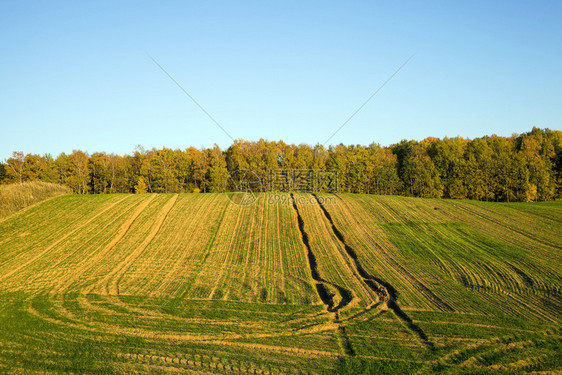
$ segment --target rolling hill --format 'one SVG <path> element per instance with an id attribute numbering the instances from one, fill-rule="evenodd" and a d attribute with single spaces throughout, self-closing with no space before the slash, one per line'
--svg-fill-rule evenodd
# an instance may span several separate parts
<path id="1" fill-rule="evenodd" d="M 508 373 L 561 371 L 562 305 L 562 202 L 528 203 L 497 203 L 346 194 L 323 196 L 304 194 L 259 195 L 255 205 L 235 205 L 226 194 L 116 194 L 83 196 L 67 195 L 50 199 L 0 221 L 0 373 L 255 373 L 259 374 L 342 373 Z"/>

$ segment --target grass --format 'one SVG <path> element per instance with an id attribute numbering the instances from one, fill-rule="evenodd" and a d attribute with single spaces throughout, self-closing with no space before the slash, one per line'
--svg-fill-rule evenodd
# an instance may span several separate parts
<path id="1" fill-rule="evenodd" d="M 28 182 L 5 185 L 0 185 L 0 220 L 9 216 L 27 207 L 42 201 L 59 195 L 71 193 L 71 189 L 62 185 L 38 181 L 34 181 L 32 182 Z"/>
<path id="2" fill-rule="evenodd" d="M 280 204 L 268 204 L 265 194 L 252 206 L 236 206 L 223 194 L 56 196 L 0 221 L 0 373 L 94 373 L 109 374 L 191 372 L 198 373 L 320 374 L 451 373 L 520 373 L 532 371 L 560 371 L 562 300 L 561 296 L 562 202 L 543 204 L 504 204 L 344 194 L 337 197 L 335 205 L 293 204 L 290 196 Z M 303 203 L 316 201 L 308 195 Z"/>

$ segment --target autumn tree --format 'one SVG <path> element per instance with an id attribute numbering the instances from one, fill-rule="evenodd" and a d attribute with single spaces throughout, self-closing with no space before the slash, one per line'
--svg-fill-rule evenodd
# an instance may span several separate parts
<path id="1" fill-rule="evenodd" d="M 74 192 L 78 194 L 85 194 L 90 192 L 89 185 L 90 178 L 88 164 L 89 166 L 89 158 L 87 154 L 79 150 L 73 150 L 72 154 L 69 155 L 67 167 L 68 168 L 65 181 L 68 186 L 73 189 Z"/>
<path id="2" fill-rule="evenodd" d="M 24 156 L 23 152 L 19 151 L 14 151 L 11 158 L 6 159 L 6 177 L 9 181 L 23 183 Z"/>
<path id="3" fill-rule="evenodd" d="M 313 169 L 322 170 L 326 169 L 326 164 L 328 156 L 328 152 L 322 144 L 316 144 L 313 149 L 312 152 L 312 159 L 311 166 L 309 166 Z"/>
<path id="4" fill-rule="evenodd" d="M 534 127 L 531 132 L 521 135 L 515 140 L 519 155 L 527 168 L 529 173 L 529 192 L 527 198 L 528 201 L 537 200 L 548 200 L 553 198 L 556 192 L 556 174 L 554 169 L 554 165 L 556 158 L 556 141 L 553 143 L 553 138 L 548 130 L 543 130 Z"/>
<path id="5" fill-rule="evenodd" d="M 296 154 L 297 146 L 285 144 L 284 142 L 281 142 L 279 149 L 279 165 L 281 169 L 298 169 Z"/>
<path id="6" fill-rule="evenodd" d="M 143 176 L 138 176 L 136 185 L 134 186 L 134 190 L 136 194 L 142 194 L 147 193 L 147 185 Z"/>
<path id="7" fill-rule="evenodd" d="M 165 193 L 223 191 L 230 172 L 249 169 L 252 177 L 262 181 L 262 188 L 268 188 L 271 171 L 280 179 L 275 188 L 281 190 L 322 189 L 324 185 L 317 185 L 314 178 L 319 175 L 317 171 L 336 171 L 341 192 L 381 194 L 403 194 L 412 196 L 505 201 L 529 201 L 562 198 L 562 131 L 533 128 L 530 132 L 510 137 L 487 136 L 470 140 L 459 138 L 427 138 L 420 142 L 404 140 L 387 148 L 373 143 L 368 146 L 339 144 L 325 149 L 320 143 L 312 147 L 305 144 L 295 145 L 261 139 L 256 142 L 237 139 L 224 153 L 216 144 L 212 148 L 176 150 L 166 148 L 147 150 L 138 145 L 132 155 L 117 155 L 98 152 L 91 155 L 75 149 L 70 155 L 62 153 L 55 158 L 48 154 L 40 155 L 16 152 L 0 166 L 0 182 L 6 183 L 38 180 L 66 184 L 77 193 L 127 193 L 148 191 Z"/>
<path id="8" fill-rule="evenodd" d="M 22 170 L 22 177 L 23 181 L 34 181 L 43 179 L 43 172 L 45 169 L 45 164 L 44 160 L 40 155 L 34 154 L 27 154 L 24 158 L 24 162 Z"/>
<path id="9" fill-rule="evenodd" d="M 154 192 L 155 188 L 153 179 L 154 173 L 152 162 L 152 154 L 156 151 L 146 151 L 142 146 L 138 145 L 136 148 L 134 153 L 130 160 L 131 162 L 131 167 L 133 175 L 143 177 L 145 183 L 147 188 L 147 192 Z"/>

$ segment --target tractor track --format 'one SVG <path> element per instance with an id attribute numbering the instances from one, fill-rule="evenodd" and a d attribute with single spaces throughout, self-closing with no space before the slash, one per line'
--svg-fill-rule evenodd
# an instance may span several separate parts
<path id="1" fill-rule="evenodd" d="M 350 303 L 353 298 L 351 291 L 334 283 L 332 283 L 322 278 L 319 272 L 316 258 L 310 246 L 308 235 L 304 228 L 304 221 L 298 209 L 293 193 L 290 194 L 292 201 L 293 207 L 297 215 L 298 227 L 302 237 L 302 241 L 307 250 L 308 261 L 312 278 L 315 282 L 315 287 L 320 298 L 326 306 L 328 311 L 334 313 L 334 317 L 333 322 L 337 324 L 338 328 L 338 335 L 340 340 L 340 344 L 345 355 L 350 356 L 355 355 L 348 337 L 344 326 L 339 318 L 339 311 Z M 340 301 L 337 306 L 334 306 L 333 296 L 328 289 L 327 284 L 332 286 L 337 290 L 341 297 Z"/>
<path id="2" fill-rule="evenodd" d="M 423 330 L 417 325 L 413 321 L 400 307 L 397 303 L 398 295 L 397 291 L 390 283 L 367 272 L 361 264 L 355 251 L 346 243 L 343 235 L 336 226 L 331 216 L 316 194 L 312 194 L 315 198 L 319 206 L 328 220 L 335 235 L 344 247 L 348 256 L 352 259 L 360 276 L 363 278 L 363 282 L 373 290 L 379 297 L 382 303 L 386 305 L 406 326 L 406 327 L 420 339 L 422 343 L 430 348 L 434 348 L 433 344 Z"/>

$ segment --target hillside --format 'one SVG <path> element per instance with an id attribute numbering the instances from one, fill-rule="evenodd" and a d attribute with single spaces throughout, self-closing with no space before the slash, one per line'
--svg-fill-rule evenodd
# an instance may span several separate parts
<path id="1" fill-rule="evenodd" d="M 69 188 L 62 185 L 39 181 L 33 181 L 31 182 L 17 183 L 5 185 L 0 185 L 0 220 L 17 212 L 27 207 L 53 197 L 64 194 L 68 194 L 73 191 Z"/>
<path id="2" fill-rule="evenodd" d="M 325 196 L 321 206 L 316 195 L 284 194 L 278 200 L 262 193 L 255 205 L 241 206 L 232 203 L 225 194 L 113 194 L 84 196 L 66 195 L 45 201 L 0 222 L 0 373 L 166 373 L 170 372 L 287 374 L 332 372 L 411 373 L 516 373 L 532 371 L 561 371 L 562 266 L 562 202 L 530 203 L 497 203 L 347 194 Z"/>

